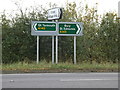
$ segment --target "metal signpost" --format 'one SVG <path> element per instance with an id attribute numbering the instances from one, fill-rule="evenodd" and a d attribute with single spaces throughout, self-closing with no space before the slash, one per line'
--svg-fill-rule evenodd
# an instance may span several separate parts
<path id="1" fill-rule="evenodd" d="M 60 8 L 51 8 L 53 9 L 49 9 L 48 12 L 48 20 L 54 20 L 52 21 L 56 20 L 57 23 L 59 18 L 60 20 L 62 16 L 62 9 Z M 54 65 L 54 36 L 56 36 L 56 65 L 58 62 L 58 38 L 57 34 L 55 35 L 53 35 L 52 38 L 52 62 Z M 58 33 L 58 27 L 57 25 L 56 30 Z"/>
<path id="2" fill-rule="evenodd" d="M 54 35 L 58 34 L 57 33 L 56 29 L 57 27 L 56 28 L 56 23 L 52 22 L 48 22 L 38 21 L 32 21 L 31 24 L 31 35 L 33 35 L 37 36 L 37 65 L 39 62 L 39 36 L 52 36 L 52 63 L 54 63 L 54 43 L 53 45 L 54 39 Z"/>
<path id="3" fill-rule="evenodd" d="M 56 65 L 58 62 L 58 36 L 56 36 Z"/>
<path id="4" fill-rule="evenodd" d="M 76 64 L 76 36 L 74 36 L 74 64 Z"/>
<path id="5" fill-rule="evenodd" d="M 37 36 L 37 65 L 39 62 L 39 36 Z"/>
<path id="6" fill-rule="evenodd" d="M 58 35 L 56 35 L 56 65 L 58 62 Z M 57 25 L 57 33 L 58 31 L 58 24 Z M 58 19 L 57 21 L 56 19 L 56 23 L 58 23 Z"/>
<path id="7" fill-rule="evenodd" d="M 54 64 L 54 36 L 52 36 L 52 64 Z"/>
<path id="8" fill-rule="evenodd" d="M 48 20 L 56 20 L 56 22 L 52 22 L 38 21 L 32 21 L 31 24 L 31 35 L 37 36 L 37 63 L 39 63 L 39 36 L 52 36 L 52 62 L 54 65 L 54 36 L 56 36 L 56 65 L 58 62 L 58 36 L 74 36 L 74 64 L 76 64 L 76 36 L 82 36 L 83 34 L 83 23 L 77 22 L 58 22 L 58 19 L 60 19 L 62 14 L 62 12 L 60 8 L 56 8 L 48 10 Z"/>
<path id="9" fill-rule="evenodd" d="M 52 37 L 52 64 L 54 64 L 54 34 Z M 53 22 L 55 21 L 53 20 L 52 20 Z"/>
<path id="10" fill-rule="evenodd" d="M 60 20 L 62 16 L 62 9 L 60 8 L 51 8 L 53 9 L 49 9 L 48 12 L 48 20 L 56 20 L 57 23 L 59 18 Z M 56 65 L 58 62 L 58 36 L 56 35 L 55 34 L 56 38 Z M 53 48 L 55 47 L 52 46 L 52 59 L 52 63 L 54 63 L 54 49 Z M 54 42 L 53 37 L 55 36 L 52 36 L 52 45 L 55 44 L 53 42 Z M 58 25 L 56 29 L 58 32 L 57 28 L 58 30 Z"/>
<path id="11" fill-rule="evenodd" d="M 79 22 L 59 22 L 59 27 L 58 25 L 59 29 L 59 34 L 57 35 L 62 36 L 74 36 L 74 64 L 76 64 L 76 36 L 82 36 L 83 35 L 82 32 L 83 27 L 82 26 L 83 24 Z"/>

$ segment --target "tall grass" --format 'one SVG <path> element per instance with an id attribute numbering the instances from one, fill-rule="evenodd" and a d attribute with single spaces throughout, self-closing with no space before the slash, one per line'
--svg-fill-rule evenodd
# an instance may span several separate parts
<path id="1" fill-rule="evenodd" d="M 5 70 L 52 70 L 65 69 L 70 70 L 68 69 L 73 70 L 117 70 L 118 68 L 118 64 L 116 63 L 109 63 L 111 62 L 103 63 L 99 63 L 93 62 L 93 64 L 90 64 L 90 62 L 84 62 L 76 64 L 73 64 L 68 62 L 55 64 L 50 63 L 52 62 L 48 63 L 45 61 L 43 61 L 38 64 L 36 64 L 36 62 L 29 63 L 25 62 L 21 62 L 10 64 L 3 64 L 2 67 L 3 72 Z"/>

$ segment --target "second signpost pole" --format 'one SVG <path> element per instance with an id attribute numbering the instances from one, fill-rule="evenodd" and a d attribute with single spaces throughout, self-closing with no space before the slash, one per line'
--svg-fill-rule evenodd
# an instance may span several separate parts
<path id="1" fill-rule="evenodd" d="M 52 36 L 52 64 L 54 64 L 54 36 Z"/>
<path id="2" fill-rule="evenodd" d="M 58 62 L 58 36 L 56 36 L 56 65 Z M 57 24 L 57 33 L 58 31 L 58 23 Z M 58 21 L 57 19 L 56 22 L 58 22 Z"/>
<path id="3" fill-rule="evenodd" d="M 54 64 L 54 34 L 52 37 L 52 64 Z M 51 21 L 54 22 L 54 20 Z"/>
<path id="4" fill-rule="evenodd" d="M 76 64 L 76 36 L 74 36 L 74 64 Z"/>
<path id="5" fill-rule="evenodd" d="M 37 65 L 39 62 L 39 36 L 37 36 Z"/>

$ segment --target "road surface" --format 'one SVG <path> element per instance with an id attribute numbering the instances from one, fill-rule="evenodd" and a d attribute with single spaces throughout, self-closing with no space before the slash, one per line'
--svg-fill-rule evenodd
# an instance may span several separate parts
<path id="1" fill-rule="evenodd" d="M 3 74 L 2 77 L 2 88 L 118 88 L 118 73 L 36 73 L 32 74 Z"/>

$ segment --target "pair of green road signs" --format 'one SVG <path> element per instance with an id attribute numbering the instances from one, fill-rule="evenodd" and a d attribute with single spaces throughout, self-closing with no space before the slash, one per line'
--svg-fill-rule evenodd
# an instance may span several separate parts
<path id="1" fill-rule="evenodd" d="M 83 24 L 79 22 L 51 22 L 37 21 L 32 21 L 31 24 L 31 35 L 40 36 L 82 36 L 83 35 L 82 31 L 83 33 L 82 29 L 83 31 Z"/>

